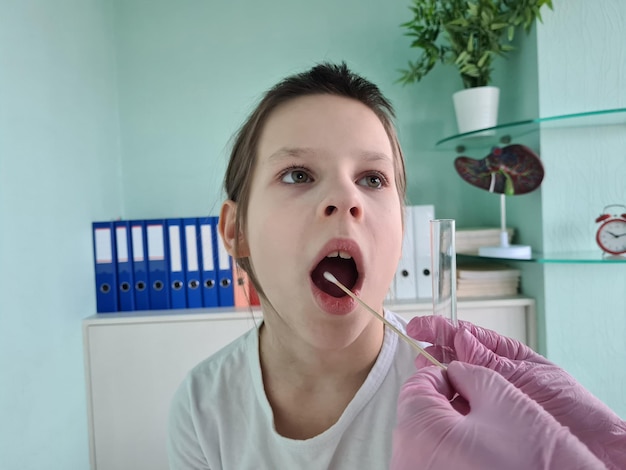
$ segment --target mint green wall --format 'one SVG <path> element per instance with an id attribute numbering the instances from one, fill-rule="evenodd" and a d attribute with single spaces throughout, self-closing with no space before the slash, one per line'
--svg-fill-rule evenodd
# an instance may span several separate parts
<path id="1" fill-rule="evenodd" d="M 609 266 L 583 265 L 545 266 L 545 338 L 548 357 L 562 365 L 622 416 L 626 416 L 626 264 Z M 626 3 L 621 0 L 590 2 L 583 0 L 559 0 L 554 3 L 555 10 L 544 15 L 544 25 L 538 26 L 539 103 L 541 116 L 546 116 L 608 108 L 626 107 L 626 70 L 624 34 L 626 27 Z M 593 222 L 604 206 L 613 203 L 626 204 L 626 134 L 622 125 L 598 128 L 545 131 L 541 133 L 541 153 L 547 174 L 554 175 L 542 184 L 543 243 L 546 250 L 597 250 L 594 238 L 597 225 Z"/>
<path id="2" fill-rule="evenodd" d="M 149 2 L 119 1 L 117 17 L 118 71 L 119 80 L 126 217 L 144 217 L 217 213 L 222 200 L 221 185 L 231 137 L 264 91 L 285 75 L 304 70 L 316 62 L 346 60 L 350 66 L 377 83 L 396 105 L 403 122 L 402 137 L 431 145 L 436 133 L 419 136 L 418 123 L 425 120 L 432 121 L 432 108 L 422 106 L 418 90 L 410 87 L 404 88 L 394 83 L 408 56 L 408 38 L 403 37 L 399 25 L 408 15 L 408 3 L 379 0 L 310 1 L 276 0 L 269 2 L 246 0 L 223 2 L 158 0 Z"/>
<path id="3" fill-rule="evenodd" d="M 263 90 L 284 76 L 323 60 L 346 60 L 353 68 L 376 82 L 397 106 L 401 137 L 408 142 L 410 160 L 440 136 L 451 112 L 447 102 L 439 118 L 439 103 L 432 93 L 396 85 L 397 69 L 404 66 L 410 53 L 398 25 L 406 19 L 409 3 L 368 0 L 306 2 L 289 0 L 266 2 L 243 0 L 229 2 L 112 0 L 31 0 L 23 2 L 0 0 L 0 221 L 0 372 L 3 380 L 0 389 L 0 468 L 63 470 L 89 468 L 81 321 L 95 312 L 90 221 L 103 219 L 203 214 L 218 211 L 221 179 L 230 138 Z M 429 179 L 422 174 L 411 182 L 423 202 L 431 202 L 429 191 L 418 189 Z M 442 71 L 439 85 L 447 101 L 452 86 L 444 86 L 447 76 Z"/>
<path id="4" fill-rule="evenodd" d="M 456 218 L 459 224 L 498 224 L 498 199 L 463 183 L 456 175 L 452 166 L 454 154 L 434 149 L 436 140 L 456 132 L 451 96 L 462 85 L 453 67 L 438 66 L 423 82 L 404 87 L 396 83 L 398 72 L 417 52 L 409 49 L 409 40 L 398 25 L 409 18 L 408 2 L 370 2 L 366 5 L 357 0 L 310 2 L 288 0 L 265 2 L 262 7 L 244 0 L 220 3 L 155 1 L 150 2 L 130 1 L 118 2 L 116 38 L 117 42 L 126 217 L 141 217 L 200 214 L 218 211 L 221 200 L 221 180 L 229 149 L 229 140 L 263 91 L 287 74 L 302 70 L 321 60 L 345 60 L 356 70 L 376 82 L 393 102 L 397 109 L 399 134 L 406 153 L 409 178 L 409 198 L 412 203 L 436 203 L 440 216 Z M 495 73 L 494 83 L 502 87 L 502 119 L 530 118 L 537 115 L 536 49 L 534 33 L 518 44 L 519 52 L 506 61 L 497 62 L 508 67 Z"/>
<path id="5" fill-rule="evenodd" d="M 113 218 L 121 211 L 119 172 L 119 138 L 111 18 L 107 2 L 75 0 L 42 0 L 20 1 L 2 0 L 0 20 L 0 469 L 88 469 L 87 421 L 83 366 L 81 320 L 95 310 L 90 220 Z"/>

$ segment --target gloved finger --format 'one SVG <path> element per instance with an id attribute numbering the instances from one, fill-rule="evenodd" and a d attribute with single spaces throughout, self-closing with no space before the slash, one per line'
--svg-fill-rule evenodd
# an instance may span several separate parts
<path id="1" fill-rule="evenodd" d="M 508 408 L 524 398 L 531 400 L 497 372 L 479 365 L 455 361 L 448 365 L 447 374 L 450 384 L 459 394 L 469 402 L 472 412 L 480 414 L 484 410 L 498 410 L 499 404 L 504 403 L 504 407 Z"/>
<path id="2" fill-rule="evenodd" d="M 421 369 L 409 378 L 401 388 L 398 400 L 398 426 L 401 428 L 417 430 L 427 430 L 434 435 L 438 435 L 444 433 L 452 427 L 463 415 L 456 410 L 450 402 L 456 393 L 446 378 L 446 373 L 436 366 L 431 366 Z"/>
<path id="3" fill-rule="evenodd" d="M 428 342 L 432 344 L 445 345 L 452 347 L 454 336 L 458 328 L 449 323 L 444 317 L 437 315 L 431 315 L 427 316 L 418 316 L 411 319 L 407 325 L 406 330 L 407 334 L 416 340 Z"/>
<path id="4" fill-rule="evenodd" d="M 453 394 L 444 372 L 437 367 L 432 366 L 423 368 L 409 378 L 402 388 L 398 400 L 396 425 L 394 429 L 392 460 L 390 468 L 397 470 L 411 470 L 420 466 L 414 457 L 416 446 L 419 450 L 416 455 L 431 455 L 438 447 L 442 436 L 447 436 L 461 418 L 460 414 L 453 409 L 448 397 Z"/>
<path id="5" fill-rule="evenodd" d="M 455 392 L 451 387 L 447 379 L 446 374 L 442 369 L 432 365 L 420 369 L 406 381 L 402 388 L 402 393 L 406 392 L 412 394 L 419 395 L 423 394 L 431 396 L 439 395 L 444 397 L 447 402 L 454 396 Z"/>
<path id="6" fill-rule="evenodd" d="M 626 464 L 626 425 L 605 405 L 577 383 L 575 379 L 565 371 L 551 364 L 542 364 L 531 361 L 514 361 L 497 355 L 488 349 L 467 331 L 458 331 L 455 340 L 456 351 L 460 361 L 474 365 L 484 366 L 500 374 L 513 385 L 539 405 L 563 426 L 568 428 L 602 461 L 609 462 L 615 459 Z M 452 384 L 457 379 L 456 375 L 458 366 L 450 364 L 448 368 L 448 374 Z M 622 422 L 621 426 L 612 424 Z M 473 408 L 476 403 L 469 403 Z M 597 436 L 604 436 L 599 441 Z M 615 468 L 626 468 L 625 465 Z"/>
<path id="7" fill-rule="evenodd" d="M 535 429 L 537 434 L 543 433 L 551 428 L 565 430 L 568 435 L 571 429 L 566 423 L 560 423 L 558 419 L 542 407 L 540 403 L 508 381 L 497 372 L 481 366 L 456 361 L 448 365 L 447 376 L 451 386 L 462 396 L 466 398 L 470 405 L 472 414 L 483 422 L 490 420 L 494 423 L 510 423 L 519 429 Z M 528 437 L 535 433 L 527 432 Z M 549 436 L 555 432 L 548 432 Z"/>
<path id="8" fill-rule="evenodd" d="M 442 316 L 436 315 L 430 315 L 428 316 L 420 316 L 412 318 L 407 325 L 406 330 L 407 334 L 413 338 L 419 341 L 427 342 L 440 347 L 454 348 L 454 339 L 458 331 L 463 329 L 467 330 L 489 348 L 496 347 L 500 342 L 500 335 L 490 330 L 484 329 L 473 324 L 462 320 L 457 320 L 458 326 L 453 325 L 450 321 Z"/>
<path id="9" fill-rule="evenodd" d="M 427 352 L 433 356 L 442 363 L 457 360 L 455 352 L 446 347 L 444 352 L 443 348 L 432 346 L 426 348 Z M 450 397 L 450 403 L 456 411 L 463 415 L 467 414 L 469 410 L 469 406 L 466 400 L 457 394 L 453 394 L 451 399 Z M 415 362 L 416 369 L 419 370 L 426 367 L 432 367 L 431 361 L 421 354 L 416 357 Z M 448 392 L 448 395 L 452 392 Z"/>
<path id="10" fill-rule="evenodd" d="M 494 354 L 486 354 L 489 350 L 484 346 L 477 348 L 476 343 L 481 344 L 468 332 L 472 331 L 487 339 L 489 343 L 496 344 L 492 337 L 482 332 L 480 328 L 463 321 L 459 321 L 459 327 L 453 326 L 448 320 L 441 316 L 425 316 L 413 318 L 407 326 L 407 333 L 418 340 L 431 342 L 435 344 L 427 348 L 428 352 L 441 362 L 451 362 L 456 359 L 489 367 L 488 360 L 494 360 Z M 467 347 L 462 349 L 464 355 L 460 356 L 454 351 L 458 346 L 457 338 L 462 330 L 475 341 L 469 341 L 465 336 L 462 345 Z M 420 355 L 414 360 L 417 369 L 431 364 L 424 356 Z M 479 352 L 483 353 L 481 357 L 470 358 L 472 353 L 478 354 Z"/>
<path id="11" fill-rule="evenodd" d="M 456 333 L 454 340 L 455 349 L 458 360 L 466 363 L 483 366 L 496 371 L 507 377 L 517 365 L 507 358 L 498 355 L 484 345 L 474 336 L 468 330 L 462 329 Z"/>
<path id="12" fill-rule="evenodd" d="M 541 356 L 525 345 L 513 339 L 500 335 L 494 331 L 477 326 L 469 322 L 458 320 L 458 328 L 441 316 L 432 316 L 414 317 L 407 325 L 407 334 L 417 340 L 431 343 L 435 345 L 453 348 L 455 335 L 461 329 L 466 329 L 481 343 L 498 355 L 514 360 L 525 360 L 545 364 L 551 364 L 548 360 Z"/>
<path id="13" fill-rule="evenodd" d="M 409 381 L 415 388 L 403 390 L 406 394 L 399 397 L 398 422 L 394 430 L 391 469 L 412 470 L 416 468 L 442 469 L 461 468 L 481 469 L 490 468 L 506 468 L 515 469 L 540 468 L 595 469 L 604 468 L 602 464 L 566 427 L 561 425 L 532 399 L 508 382 L 496 372 L 483 367 L 455 361 L 449 364 L 447 373 L 432 367 L 423 369 L 414 375 Z M 471 412 L 463 417 L 451 409 L 445 398 L 449 389 L 455 389 L 471 403 Z"/>
<path id="14" fill-rule="evenodd" d="M 456 354 L 453 349 L 436 345 L 432 345 L 425 348 L 426 351 L 434 357 L 440 362 L 449 362 L 456 359 Z M 415 366 L 418 370 L 424 367 L 432 366 L 432 362 L 423 355 L 419 354 L 415 359 Z"/>
<path id="15" fill-rule="evenodd" d="M 458 360 L 467 363 L 486 367 L 497 372 L 517 387 L 537 401 L 536 393 L 538 388 L 534 380 L 523 380 L 522 377 L 532 369 L 545 366 L 535 361 L 523 360 L 513 360 L 497 354 L 479 342 L 477 338 L 472 335 L 466 330 L 460 330 L 455 337 L 455 348 Z"/>
<path id="16" fill-rule="evenodd" d="M 545 358 L 541 356 L 524 344 L 516 340 L 499 334 L 494 331 L 472 325 L 468 330 L 479 342 L 499 356 L 503 356 L 512 360 L 529 361 L 539 363 L 550 363 Z"/>

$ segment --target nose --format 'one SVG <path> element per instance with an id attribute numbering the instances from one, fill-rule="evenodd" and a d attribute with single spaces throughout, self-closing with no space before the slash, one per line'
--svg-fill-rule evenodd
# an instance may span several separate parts
<path id="1" fill-rule="evenodd" d="M 334 217 L 346 215 L 355 219 L 360 219 L 363 214 L 363 207 L 359 191 L 355 183 L 351 181 L 349 182 L 335 182 L 332 187 L 327 189 L 320 205 L 319 212 L 322 217 Z"/>
<path id="2" fill-rule="evenodd" d="M 341 212 L 341 208 L 334 205 L 328 205 L 325 209 L 325 215 L 328 216 Z M 359 207 L 355 206 L 353 206 L 349 208 L 349 214 L 357 219 L 361 211 Z"/>

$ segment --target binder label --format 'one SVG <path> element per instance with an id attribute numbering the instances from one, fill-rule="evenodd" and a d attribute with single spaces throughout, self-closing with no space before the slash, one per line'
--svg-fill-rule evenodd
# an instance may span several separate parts
<path id="1" fill-rule="evenodd" d="M 116 227 L 116 240 L 117 256 L 118 262 L 128 262 L 128 257 L 127 232 L 126 227 Z"/>
<path id="2" fill-rule="evenodd" d="M 220 270 L 225 270 L 230 269 L 230 259 L 229 255 L 227 251 L 220 236 L 218 234 L 218 261 Z"/>
<path id="3" fill-rule="evenodd" d="M 139 224 L 139 226 L 133 226 L 131 229 L 132 246 L 133 254 L 133 259 L 136 263 L 144 260 L 143 252 L 144 253 L 142 230 L 142 228 Z"/>
<path id="4" fill-rule="evenodd" d="M 196 227 L 192 225 L 186 225 L 185 228 L 186 249 L 187 261 L 187 270 L 191 272 L 198 271 L 198 259 L 196 237 Z"/>
<path id="5" fill-rule="evenodd" d="M 147 225 L 148 256 L 149 260 L 154 261 L 165 260 L 164 251 L 164 245 L 163 226 L 159 224 L 157 225 Z"/>
<path id="6" fill-rule="evenodd" d="M 181 247 L 179 226 L 169 226 L 170 259 L 170 268 L 171 272 L 181 272 L 182 270 Z"/>
<path id="7" fill-rule="evenodd" d="M 95 246 L 96 256 L 95 254 L 97 264 L 107 264 L 113 261 L 112 253 L 111 228 L 96 228 L 95 231 Z"/>
<path id="8" fill-rule="evenodd" d="M 212 234 L 211 226 L 207 224 L 203 224 L 201 227 L 202 256 L 202 261 L 203 271 L 213 271 L 214 269 L 213 251 Z"/>

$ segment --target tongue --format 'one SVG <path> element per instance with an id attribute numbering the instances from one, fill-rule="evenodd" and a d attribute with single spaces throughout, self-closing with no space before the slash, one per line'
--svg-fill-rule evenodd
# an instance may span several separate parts
<path id="1" fill-rule="evenodd" d="M 351 290 L 356 283 L 358 275 L 354 261 L 351 259 L 343 259 L 339 257 L 333 258 L 324 258 L 318 265 L 312 273 L 312 279 L 315 285 L 321 290 L 331 296 L 339 298 L 347 295 L 336 285 L 325 279 L 323 275 L 326 271 L 335 276 L 337 280 Z"/>

